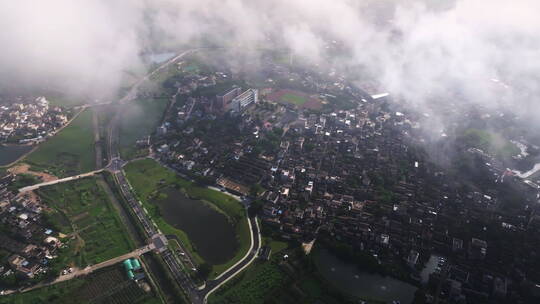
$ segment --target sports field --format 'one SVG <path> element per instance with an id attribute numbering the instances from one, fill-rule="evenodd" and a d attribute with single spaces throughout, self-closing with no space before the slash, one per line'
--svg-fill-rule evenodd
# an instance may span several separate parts
<path id="1" fill-rule="evenodd" d="M 306 97 L 293 94 L 289 93 L 285 93 L 281 98 L 281 100 L 286 102 L 291 103 L 296 105 L 301 106 L 309 100 Z"/>
<path id="2" fill-rule="evenodd" d="M 291 90 L 285 89 L 283 90 L 279 90 L 269 95 L 268 99 L 275 102 L 287 105 L 287 104 L 295 106 L 302 109 L 320 109 L 322 106 L 322 101 L 317 98 L 302 92 Z"/>

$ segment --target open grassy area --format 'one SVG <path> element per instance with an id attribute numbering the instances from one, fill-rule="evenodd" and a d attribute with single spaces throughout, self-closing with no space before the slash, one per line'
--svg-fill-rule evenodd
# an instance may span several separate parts
<path id="1" fill-rule="evenodd" d="M 215 276 L 234 264 L 244 256 L 250 245 L 250 235 L 245 211 L 242 205 L 233 198 L 217 191 L 197 186 L 192 182 L 179 177 L 176 173 L 162 166 L 154 160 L 149 159 L 145 159 L 129 163 L 124 168 L 126 172 L 128 179 L 139 197 L 163 233 L 176 235 L 199 263 L 203 262 L 203 259 L 194 251 L 188 236 L 182 231 L 168 224 L 159 214 L 159 209 L 156 205 L 151 203 L 152 199 L 158 199 L 158 190 L 173 186 L 179 187 L 183 191 L 191 198 L 201 200 L 201 203 L 207 203 L 211 207 L 224 214 L 230 219 L 235 228 L 239 246 L 234 258 L 228 262 L 220 265 L 214 265 L 212 274 Z"/>
<path id="2" fill-rule="evenodd" d="M 168 103 L 168 99 L 162 98 L 164 99 L 140 99 L 133 102 L 123 110 L 119 126 L 120 138 L 120 150 L 121 156 L 125 159 L 132 159 L 144 155 L 144 151 L 138 150 L 135 145 L 137 140 L 143 139 L 153 133 L 160 123 L 163 114 Z"/>
<path id="3" fill-rule="evenodd" d="M 0 297 L 0 303 L 19 304 L 56 303 L 60 304 L 83 303 L 96 303 L 129 304 L 133 303 L 144 304 L 156 304 L 161 302 L 157 296 L 151 291 L 147 293 L 140 288 L 135 282 L 128 279 L 121 265 L 121 263 L 113 266 L 101 269 L 87 276 L 74 279 L 54 285 L 34 290 L 26 293 Z"/>
<path id="4" fill-rule="evenodd" d="M 70 176 L 85 172 L 91 171 L 95 169 L 94 143 L 92 121 L 92 113 L 90 109 L 86 109 L 72 123 L 57 134 L 43 143 L 32 153 L 26 158 L 26 162 L 30 164 L 35 171 L 49 170 L 53 175 L 60 177 Z"/>
<path id="5" fill-rule="evenodd" d="M 271 250 L 271 254 L 275 254 L 280 252 L 284 250 L 288 247 L 288 243 L 281 241 L 275 240 L 271 238 L 267 237 L 264 237 L 263 240 L 263 245 L 266 246 L 270 246 Z"/>
<path id="6" fill-rule="evenodd" d="M 302 106 L 308 100 L 306 97 L 293 94 L 289 93 L 285 93 L 281 98 L 282 101 L 294 104 L 298 106 Z"/>
<path id="7" fill-rule="evenodd" d="M 70 265 L 82 266 L 99 263 L 126 253 L 132 250 L 134 246 L 123 226 L 119 217 L 104 191 L 96 182 L 96 178 L 90 177 L 83 179 L 41 188 L 38 193 L 53 211 L 47 214 L 47 218 L 56 230 L 68 235 L 63 241 L 68 241 L 69 250 L 63 250 L 58 262 L 62 266 Z"/>

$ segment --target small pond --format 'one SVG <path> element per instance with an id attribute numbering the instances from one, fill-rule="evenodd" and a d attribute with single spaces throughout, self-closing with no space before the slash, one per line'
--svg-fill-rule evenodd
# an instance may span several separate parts
<path id="1" fill-rule="evenodd" d="M 225 215 L 217 211 L 207 204 L 199 200 L 191 199 L 179 190 L 172 188 L 167 188 L 163 192 L 168 197 L 157 201 L 162 216 L 167 223 L 185 232 L 188 236 L 192 243 L 196 248 L 198 254 L 207 262 L 214 265 L 222 264 L 233 258 L 238 248 L 238 243 L 236 236 L 235 227 L 230 223 Z"/>

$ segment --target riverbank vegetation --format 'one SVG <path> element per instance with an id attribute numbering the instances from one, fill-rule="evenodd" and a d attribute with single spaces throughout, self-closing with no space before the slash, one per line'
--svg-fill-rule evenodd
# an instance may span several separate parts
<path id="1" fill-rule="evenodd" d="M 165 221 L 160 212 L 160 208 L 155 202 L 165 199 L 166 192 L 172 188 L 182 191 L 188 198 L 197 200 L 227 217 L 227 218 L 235 230 L 238 243 L 238 247 L 233 258 L 225 263 L 217 265 L 213 265 L 210 278 L 217 276 L 242 258 L 247 252 L 251 243 L 249 227 L 245 211 L 242 205 L 235 199 L 217 191 L 199 186 L 195 183 L 180 177 L 173 171 L 162 166 L 154 160 L 148 159 L 134 161 L 128 164 L 124 167 L 128 180 L 152 217 L 160 229 L 164 234 L 173 235 L 177 237 L 199 265 L 206 262 L 197 251 L 194 245 L 187 234 L 183 231 L 174 227 Z"/>
<path id="2" fill-rule="evenodd" d="M 65 177 L 91 171 L 95 169 L 94 141 L 92 119 L 92 109 L 86 109 L 66 127 L 57 134 L 43 143 L 26 158 L 25 162 L 31 165 L 33 171 L 48 171 L 52 174 L 58 177 Z"/>

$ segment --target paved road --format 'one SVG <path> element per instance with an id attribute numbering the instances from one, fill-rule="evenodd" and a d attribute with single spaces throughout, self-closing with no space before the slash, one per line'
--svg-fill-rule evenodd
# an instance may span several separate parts
<path id="1" fill-rule="evenodd" d="M 77 270 L 65 275 L 58 277 L 52 284 L 68 280 L 76 277 L 89 274 L 99 269 L 114 265 L 123 261 L 127 259 L 132 258 L 138 257 L 154 249 L 153 243 L 148 245 L 144 246 L 133 251 L 125 254 L 103 262 L 101 263 L 86 267 L 83 269 Z"/>
<path id="2" fill-rule="evenodd" d="M 138 200 L 136 198 L 132 191 L 131 187 L 122 171 L 114 172 L 114 176 L 120 188 L 122 194 L 126 200 L 129 206 L 143 227 L 148 237 L 151 238 L 154 236 L 160 234 L 156 226 L 147 213 L 144 209 L 142 203 Z"/>
<path id="3" fill-rule="evenodd" d="M 203 299 L 203 303 L 206 303 L 208 298 L 210 294 L 216 291 L 221 286 L 231 279 L 237 275 L 243 270 L 249 266 L 257 257 L 260 249 L 262 245 L 260 231 L 256 216 L 253 218 L 249 218 L 249 222 L 251 238 L 251 244 L 250 249 L 246 255 L 243 259 L 234 265 L 214 280 L 207 282 L 205 288 L 200 292 Z"/>
<path id="4" fill-rule="evenodd" d="M 103 171 L 103 169 L 99 169 L 93 171 L 77 175 L 64 178 L 55 180 L 53 181 L 45 182 L 25 187 L 19 189 L 19 192 L 22 193 L 38 189 L 38 188 L 42 187 L 56 184 L 75 180 L 90 176 L 92 176 Z"/>

